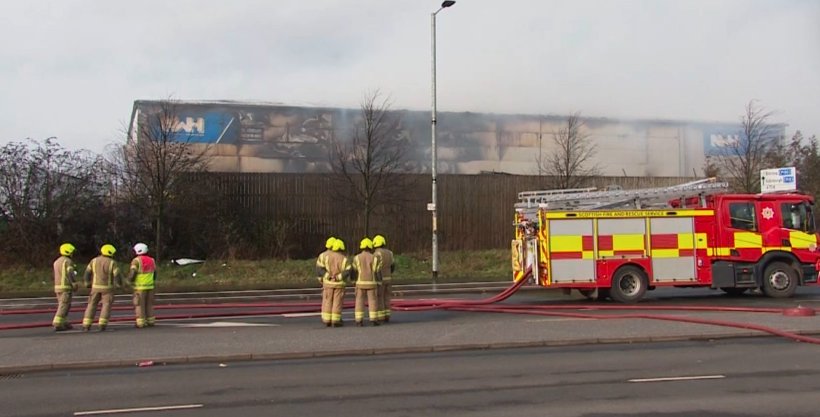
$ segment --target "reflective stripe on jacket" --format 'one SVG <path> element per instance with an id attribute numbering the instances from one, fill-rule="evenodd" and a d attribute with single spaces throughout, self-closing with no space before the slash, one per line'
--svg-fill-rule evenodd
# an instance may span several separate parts
<path id="1" fill-rule="evenodd" d="M 155 274 L 156 268 L 155 261 L 152 257 L 145 255 L 139 255 L 132 260 L 130 268 L 135 275 L 133 284 L 135 290 L 149 290 L 154 289 L 155 283 Z"/>
<path id="2" fill-rule="evenodd" d="M 329 254 L 334 252 L 329 249 L 324 251 L 318 255 L 315 267 L 316 271 L 316 276 L 321 280 L 323 276 L 327 271 L 327 259 Z"/>
<path id="3" fill-rule="evenodd" d="M 364 251 L 354 256 L 353 267 L 357 274 L 356 285 L 357 288 L 366 289 L 372 289 L 377 287 L 377 278 L 379 271 L 381 268 L 380 260 L 374 256 L 371 252 Z"/>
<path id="4" fill-rule="evenodd" d="M 347 257 L 342 252 L 330 252 L 325 259 L 325 264 L 326 272 L 322 278 L 323 286 L 330 288 L 345 288 L 345 281 L 350 270 L 350 264 Z"/>
<path id="5" fill-rule="evenodd" d="M 72 285 L 74 281 L 75 269 L 74 263 L 71 258 L 65 256 L 61 256 L 55 260 L 53 264 L 54 280 L 54 292 L 70 292 L 73 290 Z"/>
<path id="6" fill-rule="evenodd" d="M 115 278 L 117 278 L 120 285 L 121 281 L 119 269 L 115 261 L 110 257 L 99 255 L 90 261 L 85 273 L 86 280 L 91 280 L 91 289 L 106 290 L 111 289 L 114 283 Z"/>
<path id="7" fill-rule="evenodd" d="M 375 249 L 374 253 L 375 257 L 379 259 L 381 264 L 381 272 L 383 281 L 391 281 L 392 277 L 392 273 L 394 268 L 394 257 L 393 252 L 385 248 L 381 247 Z"/>

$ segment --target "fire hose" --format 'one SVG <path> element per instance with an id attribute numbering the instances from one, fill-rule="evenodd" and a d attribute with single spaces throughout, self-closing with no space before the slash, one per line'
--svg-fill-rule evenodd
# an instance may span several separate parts
<path id="1" fill-rule="evenodd" d="M 494 296 L 476 300 L 454 299 L 403 299 L 395 300 L 390 304 L 393 310 L 411 312 L 438 310 L 487 313 L 521 314 L 601 320 L 626 319 L 637 319 L 658 320 L 728 327 L 753 330 L 805 343 L 820 344 L 820 338 L 812 337 L 757 324 L 721 320 L 650 313 L 590 314 L 576 311 L 635 311 L 733 312 L 783 314 L 787 311 L 782 308 L 729 307 L 686 306 L 638 306 L 616 305 L 519 305 L 498 304 L 514 295 L 532 273 L 528 270 L 524 277 Z M 314 313 L 320 311 L 321 303 L 315 302 L 291 302 L 287 303 L 235 303 L 213 304 L 180 304 L 155 306 L 155 310 L 204 309 L 248 309 L 241 312 L 228 312 L 158 315 L 157 320 L 193 319 L 221 317 L 263 316 L 302 313 Z M 0 331 L 5 330 L 50 327 L 52 322 L 36 322 L 38 323 L 0 324 Z M 0 311 L 0 315 L 35 314 L 51 313 L 52 309 L 21 309 Z M 133 321 L 133 317 L 112 317 L 109 322 Z M 113 306 L 112 311 L 131 310 L 130 306 Z M 344 307 L 351 308 L 353 303 L 347 302 Z M 818 309 L 809 309 L 813 315 Z M 70 311 L 83 311 L 80 307 Z M 572 310 L 577 312 L 561 311 Z"/>

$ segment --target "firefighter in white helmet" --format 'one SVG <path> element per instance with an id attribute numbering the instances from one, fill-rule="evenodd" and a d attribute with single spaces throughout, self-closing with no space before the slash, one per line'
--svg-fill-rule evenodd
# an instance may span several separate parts
<path id="1" fill-rule="evenodd" d="M 109 321 L 111 309 L 114 299 L 114 285 L 122 287 L 122 279 L 117 262 L 113 259 L 116 249 L 113 245 L 105 244 L 100 249 L 100 255 L 92 259 L 85 270 L 84 279 L 87 288 L 91 289 L 83 321 L 83 331 L 88 331 L 92 325 L 99 302 L 103 302 L 98 322 L 100 331 L 105 331 Z"/>
<path id="2" fill-rule="evenodd" d="M 136 256 L 131 261 L 128 278 L 128 281 L 133 288 L 133 304 L 135 308 L 135 327 L 142 328 L 155 325 L 156 319 L 153 312 L 155 282 L 157 275 L 156 264 L 155 259 L 148 255 L 148 246 L 143 243 L 138 243 L 132 248 Z"/>
<path id="3" fill-rule="evenodd" d="M 59 248 L 60 257 L 55 260 L 53 264 L 54 280 L 54 289 L 58 304 L 57 310 L 52 323 L 55 331 L 62 331 L 74 328 L 67 319 L 68 314 L 70 310 L 73 294 L 78 288 L 75 278 L 77 273 L 72 258 L 75 248 L 71 243 L 63 243 Z"/>
<path id="4" fill-rule="evenodd" d="M 377 235 L 373 238 L 374 254 L 379 261 L 381 268 L 381 279 L 378 292 L 379 310 L 379 320 L 383 322 L 389 322 L 391 314 L 391 309 L 390 307 L 392 295 L 392 274 L 395 268 L 394 257 L 393 252 L 386 247 L 386 239 L 381 235 Z"/>
<path id="5" fill-rule="evenodd" d="M 365 299 L 367 302 L 369 315 L 368 316 L 370 322 L 375 326 L 380 324 L 378 313 L 377 289 L 381 266 L 379 261 L 373 254 L 373 242 L 368 238 L 363 238 L 360 243 L 361 252 L 356 255 L 353 259 L 353 274 L 355 278 L 355 302 L 354 317 L 357 326 L 363 326 L 364 316 L 364 309 Z"/>
<path id="6" fill-rule="evenodd" d="M 340 327 L 343 325 L 342 318 L 343 300 L 346 286 L 345 281 L 349 279 L 350 269 L 350 265 L 347 257 L 344 253 L 345 247 L 343 240 L 339 239 L 335 239 L 332 246 L 333 251 L 326 256 L 324 264 L 325 271 L 322 276 L 323 289 L 322 294 L 322 301 L 321 318 L 323 323 L 329 327 Z"/>

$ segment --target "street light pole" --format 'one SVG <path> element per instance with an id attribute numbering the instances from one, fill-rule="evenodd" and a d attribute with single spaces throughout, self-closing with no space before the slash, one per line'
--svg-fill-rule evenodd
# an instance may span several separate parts
<path id="1" fill-rule="evenodd" d="M 447 0 L 442 3 L 440 8 L 431 14 L 431 86 L 432 106 L 431 127 L 431 155 L 432 163 L 431 167 L 432 181 L 432 203 L 428 209 L 432 212 L 432 280 L 435 288 L 439 268 L 438 251 L 438 240 L 437 215 L 438 211 L 437 200 L 437 157 L 436 128 L 437 118 L 436 95 L 436 14 L 442 10 L 455 4 L 455 1 Z"/>

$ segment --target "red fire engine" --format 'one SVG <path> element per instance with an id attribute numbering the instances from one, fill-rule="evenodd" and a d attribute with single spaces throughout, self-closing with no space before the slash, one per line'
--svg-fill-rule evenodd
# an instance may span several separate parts
<path id="1" fill-rule="evenodd" d="M 608 190 L 582 189 L 520 192 L 515 215 L 516 237 L 512 242 L 514 280 L 524 279 L 526 269 L 532 268 L 532 283 L 545 287 L 578 290 L 587 297 L 608 297 L 624 303 L 638 302 L 648 291 L 658 287 L 710 287 L 731 294 L 740 294 L 750 289 L 759 289 L 771 297 L 791 297 L 797 286 L 817 283 L 820 257 L 811 196 L 795 193 L 747 194 L 726 194 L 727 184 L 708 179 L 670 187 L 633 190 Z"/>

